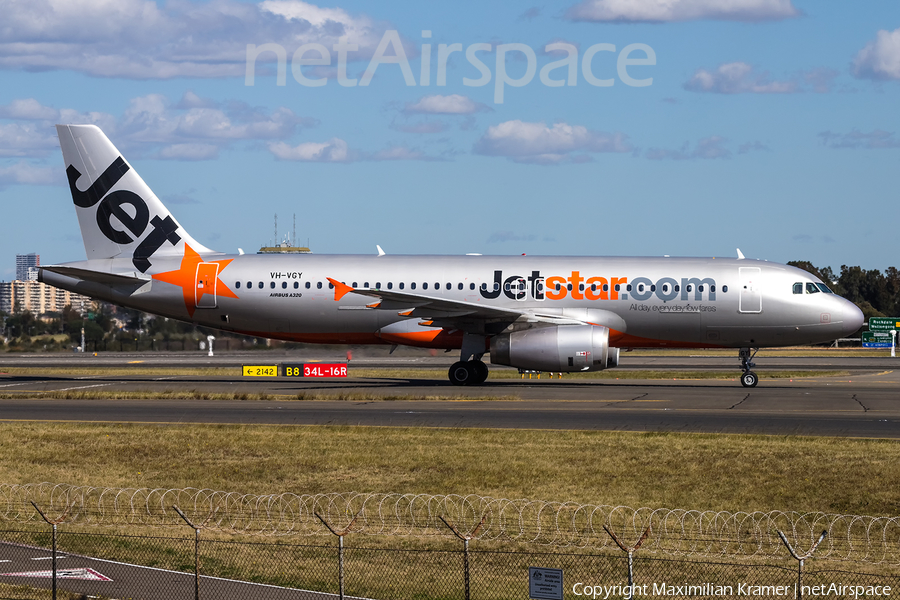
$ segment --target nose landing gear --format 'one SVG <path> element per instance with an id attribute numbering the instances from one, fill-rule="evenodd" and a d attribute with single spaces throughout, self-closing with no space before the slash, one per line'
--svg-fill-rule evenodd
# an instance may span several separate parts
<path id="1" fill-rule="evenodd" d="M 749 348 L 741 348 L 739 351 L 739 357 L 741 361 L 741 367 L 743 372 L 740 379 L 741 383 L 744 387 L 756 387 L 760 377 L 751 370 L 756 365 L 752 361 L 759 349 L 755 349 Z"/>

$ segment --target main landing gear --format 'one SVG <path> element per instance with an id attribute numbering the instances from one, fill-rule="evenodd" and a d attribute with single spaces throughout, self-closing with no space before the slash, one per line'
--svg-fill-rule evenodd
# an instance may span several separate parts
<path id="1" fill-rule="evenodd" d="M 750 348 L 740 348 L 739 355 L 741 361 L 742 373 L 740 380 L 744 387 L 756 387 L 760 377 L 751 370 L 756 365 L 752 361 L 758 351 L 758 348 L 754 350 Z"/>
<path id="2" fill-rule="evenodd" d="M 452 384 L 458 386 L 479 385 L 485 382 L 489 373 L 488 368 L 481 359 L 485 353 L 488 339 L 484 335 L 465 333 L 463 337 L 460 360 L 451 366 L 448 373 L 449 379 Z"/>
<path id="3" fill-rule="evenodd" d="M 451 366 L 448 373 L 451 384 L 459 386 L 474 385 L 478 385 L 485 382 L 489 375 L 488 367 L 480 360 L 471 360 L 467 361 L 458 361 Z"/>

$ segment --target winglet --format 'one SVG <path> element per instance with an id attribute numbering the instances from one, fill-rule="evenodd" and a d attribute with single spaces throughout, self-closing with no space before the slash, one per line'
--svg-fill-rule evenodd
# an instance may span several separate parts
<path id="1" fill-rule="evenodd" d="M 326 279 L 334 286 L 335 292 L 335 301 L 341 300 L 346 294 L 354 291 L 354 288 L 331 278 Z"/>
<path id="2" fill-rule="evenodd" d="M 376 245 L 376 248 L 378 252 L 378 256 L 383 256 L 386 254 L 380 246 L 381 245 Z"/>
<path id="3" fill-rule="evenodd" d="M 737 248 L 737 258 L 740 260 L 744 260 L 745 258 L 745 257 L 739 248 Z"/>

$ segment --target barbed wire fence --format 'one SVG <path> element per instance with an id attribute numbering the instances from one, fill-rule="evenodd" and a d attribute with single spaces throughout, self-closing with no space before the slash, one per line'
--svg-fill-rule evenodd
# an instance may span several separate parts
<path id="1" fill-rule="evenodd" d="M 817 558 L 871 564 L 900 565 L 900 517 L 887 517 L 792 511 L 742 512 L 615 506 L 464 495 L 377 493 L 344 493 L 255 495 L 192 488 L 174 489 L 127 488 L 120 489 L 45 483 L 16 485 L 0 484 L 0 522 L 34 522 L 42 518 L 32 509 L 32 501 L 48 513 L 68 511 L 67 522 L 85 525 L 129 524 L 154 527 L 181 522 L 173 507 L 177 505 L 190 519 L 205 522 L 208 530 L 264 536 L 322 536 L 321 517 L 340 528 L 354 518 L 354 535 L 385 536 L 447 536 L 448 531 L 440 517 L 453 521 L 460 529 L 471 530 L 482 522 L 478 538 L 483 541 L 507 541 L 566 548 L 610 548 L 615 546 L 605 527 L 624 539 L 639 539 L 649 527 L 653 533 L 644 543 L 641 551 L 673 556 L 783 557 L 784 549 L 779 530 L 795 548 L 811 547 L 825 529 L 829 534 L 816 551 Z"/>
<path id="2" fill-rule="evenodd" d="M 257 564 L 250 577 L 296 588 L 282 561 L 303 572 L 304 589 L 333 592 L 344 598 L 345 584 L 370 598 L 403 596 L 374 574 L 388 563 L 421 595 L 422 585 L 431 590 L 421 597 L 454 597 L 443 592 L 459 584 L 459 597 L 502 597 L 515 578 L 509 573 L 526 570 L 529 562 L 568 564 L 569 573 L 622 581 L 629 587 L 649 578 L 720 583 L 735 578 L 804 582 L 804 560 L 830 561 L 830 570 L 811 573 L 818 582 L 829 572 L 850 581 L 873 583 L 887 578 L 900 584 L 900 517 L 888 517 L 783 511 L 740 512 L 616 506 L 465 495 L 379 493 L 249 494 L 201 489 L 106 488 L 48 483 L 0 484 L 0 525 L 6 522 L 6 541 L 21 533 L 18 544 L 36 544 L 34 535 L 24 533 L 53 523 L 53 548 L 57 541 L 57 523 L 69 540 L 68 548 L 92 556 L 142 561 L 193 575 L 192 591 L 170 596 L 199 598 L 203 571 L 205 597 L 230 597 L 228 592 L 214 593 L 229 576 L 243 578 L 243 564 Z M 186 523 L 194 530 L 193 543 L 170 534 Z M 193 561 L 174 558 L 172 548 L 191 546 Z M 430 570 L 425 564 L 446 576 L 444 581 L 422 575 Z M 454 562 L 459 551 L 440 549 L 456 545 L 462 540 L 460 565 Z M 504 585 L 483 586 L 487 574 Z M 352 535 L 353 545 L 345 548 L 344 537 Z M 383 541 L 401 539 L 389 549 Z M 276 567 L 274 575 L 258 565 Z M 471 552 L 468 541 L 476 542 L 477 550 Z M 834 570 L 837 563 L 855 565 Z M 205 532 L 201 550 L 200 528 Z"/>

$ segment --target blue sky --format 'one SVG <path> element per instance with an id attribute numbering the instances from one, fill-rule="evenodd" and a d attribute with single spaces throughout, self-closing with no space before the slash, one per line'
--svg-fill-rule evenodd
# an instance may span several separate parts
<path id="1" fill-rule="evenodd" d="M 900 156 L 900 9 L 895 2 L 838 3 L 795 0 L 577 0 L 555 4 L 375 2 L 76 0 L 47 0 L 27 3 L 2 0 L 0 115 L 0 279 L 13 279 L 15 253 L 38 252 L 46 265 L 85 257 L 53 127 L 54 123 L 97 123 L 197 240 L 222 252 L 252 251 L 273 241 L 273 216 L 278 213 L 280 237 L 289 232 L 296 213 L 298 239 L 318 253 L 374 253 L 376 243 L 392 254 L 490 254 L 734 256 L 737 246 L 748 256 L 776 261 L 809 260 L 820 266 L 860 265 L 868 269 L 898 266 L 895 229 L 900 216 L 897 188 Z M 285 79 L 279 86 L 275 52 L 258 54 L 252 86 L 247 81 L 248 46 L 285 49 Z M 439 44 L 463 49 L 446 57 L 445 83 L 437 81 Z M 422 85 L 423 44 L 430 46 L 429 85 Z M 321 56 L 321 48 L 331 55 L 329 65 L 299 64 Z M 335 46 L 355 45 L 342 66 Z M 541 71 L 564 58 L 548 75 L 559 87 L 546 84 Z M 337 75 L 342 69 L 357 86 L 341 85 Z M 324 85 L 303 86 L 294 73 Z M 374 71 L 367 86 L 360 85 L 367 70 Z"/>

